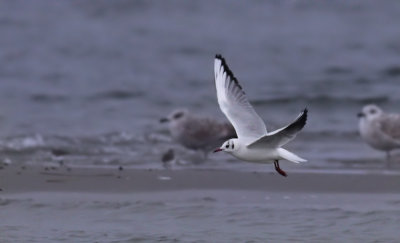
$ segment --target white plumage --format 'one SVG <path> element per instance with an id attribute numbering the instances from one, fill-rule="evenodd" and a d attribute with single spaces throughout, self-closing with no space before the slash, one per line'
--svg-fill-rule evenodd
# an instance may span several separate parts
<path id="1" fill-rule="evenodd" d="M 384 112 L 376 105 L 372 104 L 363 107 L 362 112 L 358 113 L 359 119 L 359 128 L 360 134 L 364 141 L 372 147 L 378 150 L 386 151 L 387 155 L 386 162 L 387 160 L 387 167 L 391 166 L 390 165 L 390 151 L 396 149 L 400 148 L 400 114 L 388 114 Z"/>
<path id="2" fill-rule="evenodd" d="M 230 139 L 223 143 L 221 147 L 215 150 L 215 152 L 222 151 L 228 152 L 235 157 L 245 161 L 260 163 L 270 163 L 274 162 L 275 168 L 281 175 L 286 176 L 286 174 L 279 166 L 279 160 L 284 159 L 296 163 L 307 161 L 281 147 L 290 141 L 295 138 L 296 134 L 303 128 L 306 123 L 307 117 L 307 108 L 290 124 L 278 130 L 268 133 L 264 122 L 255 111 L 247 99 L 244 91 L 221 55 L 216 55 L 214 63 L 215 80 L 218 102 L 221 110 L 232 124 L 234 127 L 238 137 L 237 139 Z"/>

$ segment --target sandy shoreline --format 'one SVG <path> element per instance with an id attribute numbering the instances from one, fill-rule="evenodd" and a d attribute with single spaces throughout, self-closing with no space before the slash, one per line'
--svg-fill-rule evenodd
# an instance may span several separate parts
<path id="1" fill-rule="evenodd" d="M 290 171 L 289 177 L 285 178 L 271 172 L 246 172 L 242 171 L 193 169 L 179 170 L 153 170 L 125 168 L 121 171 L 116 168 L 75 168 L 57 167 L 26 166 L 23 170 L 20 166 L 10 165 L 0 170 L 0 206 L 0 242 L 143 242 L 194 242 L 201 241 L 208 242 L 289 242 L 293 241 L 306 242 L 397 242 L 398 234 L 400 195 L 400 175 L 395 171 L 360 171 L 353 173 L 306 171 Z"/>
<path id="2" fill-rule="evenodd" d="M 287 178 L 281 177 L 275 173 L 230 171 L 226 170 L 198 170 L 194 169 L 182 170 L 158 170 L 136 169 L 125 169 L 121 171 L 109 168 L 72 168 L 69 172 L 64 166 L 46 170 L 40 166 L 27 166 L 23 169 L 16 166 L 8 166 L 0 170 L 0 182 L 1 194 L 38 191 L 55 191 L 60 192 L 64 191 L 83 192 L 110 192 L 114 193 L 141 192 L 202 189 L 260 190 L 264 191 L 313 192 L 339 192 L 348 193 L 352 192 L 365 193 L 400 193 L 400 174 L 378 172 L 342 174 L 338 173 L 321 173 L 292 171 Z"/>

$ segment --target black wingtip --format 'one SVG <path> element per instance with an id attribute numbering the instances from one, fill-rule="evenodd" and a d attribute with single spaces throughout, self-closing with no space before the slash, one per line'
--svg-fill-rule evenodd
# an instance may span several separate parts
<path id="1" fill-rule="evenodd" d="M 221 54 L 216 54 L 215 56 L 215 60 L 216 59 L 220 60 L 222 64 L 224 67 L 224 69 L 226 65 L 227 66 L 225 59 Z"/>
<path id="2" fill-rule="evenodd" d="M 221 61 L 221 65 L 222 65 L 225 72 L 226 72 L 227 76 L 229 76 L 232 81 L 243 91 L 243 89 L 239 83 L 236 77 L 235 77 L 233 73 L 230 69 L 226 62 L 225 58 L 220 54 L 216 54 L 215 57 L 217 59 Z"/>
<path id="3" fill-rule="evenodd" d="M 305 108 L 298 118 L 286 128 L 289 129 L 293 129 L 297 132 L 304 128 L 304 125 L 305 127 L 307 120 L 307 116 L 308 110 L 309 109 Z"/>
<path id="4" fill-rule="evenodd" d="M 303 113 L 299 119 L 300 121 L 300 125 L 301 123 L 302 128 L 306 125 L 308 113 L 308 109 L 306 107 L 303 111 Z"/>

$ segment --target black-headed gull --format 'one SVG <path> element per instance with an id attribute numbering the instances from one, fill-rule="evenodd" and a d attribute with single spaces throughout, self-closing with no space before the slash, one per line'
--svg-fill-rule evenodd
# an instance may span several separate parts
<path id="1" fill-rule="evenodd" d="M 386 151 L 386 166 L 390 168 L 390 151 L 396 149 L 400 148 L 400 114 L 388 114 L 384 112 L 376 105 L 372 104 L 363 107 L 362 111 L 358 114 L 359 120 L 359 131 L 361 136 L 364 141 L 372 147 L 378 150 Z"/>
<path id="2" fill-rule="evenodd" d="M 296 134 L 305 126 L 307 118 L 307 108 L 290 124 L 272 132 L 268 133 L 264 122 L 255 111 L 247 99 L 245 93 L 224 59 L 221 55 L 216 55 L 214 65 L 216 90 L 218 102 L 221 110 L 233 125 L 239 138 L 235 139 L 230 139 L 224 142 L 221 147 L 217 148 L 214 152 L 224 151 L 239 159 L 250 162 L 263 163 L 274 163 L 276 171 L 283 176 L 288 176 L 279 166 L 279 160 L 284 159 L 296 163 L 305 162 L 307 161 L 281 147 L 290 141 L 295 138 Z"/>
<path id="3" fill-rule="evenodd" d="M 160 122 L 167 122 L 169 130 L 173 139 L 185 147 L 194 150 L 202 150 L 206 157 L 208 152 L 220 144 L 227 139 L 236 137 L 235 131 L 232 125 L 228 123 L 223 123 L 211 118 L 195 115 L 191 113 L 186 109 L 176 109 L 168 117 L 160 119 Z"/>

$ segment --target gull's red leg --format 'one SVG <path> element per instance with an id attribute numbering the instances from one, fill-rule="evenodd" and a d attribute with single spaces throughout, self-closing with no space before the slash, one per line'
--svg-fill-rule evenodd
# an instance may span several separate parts
<path id="1" fill-rule="evenodd" d="M 277 160 L 274 161 L 275 170 L 281 175 L 285 177 L 287 177 L 287 173 L 281 169 L 279 165 L 279 161 Z"/>

